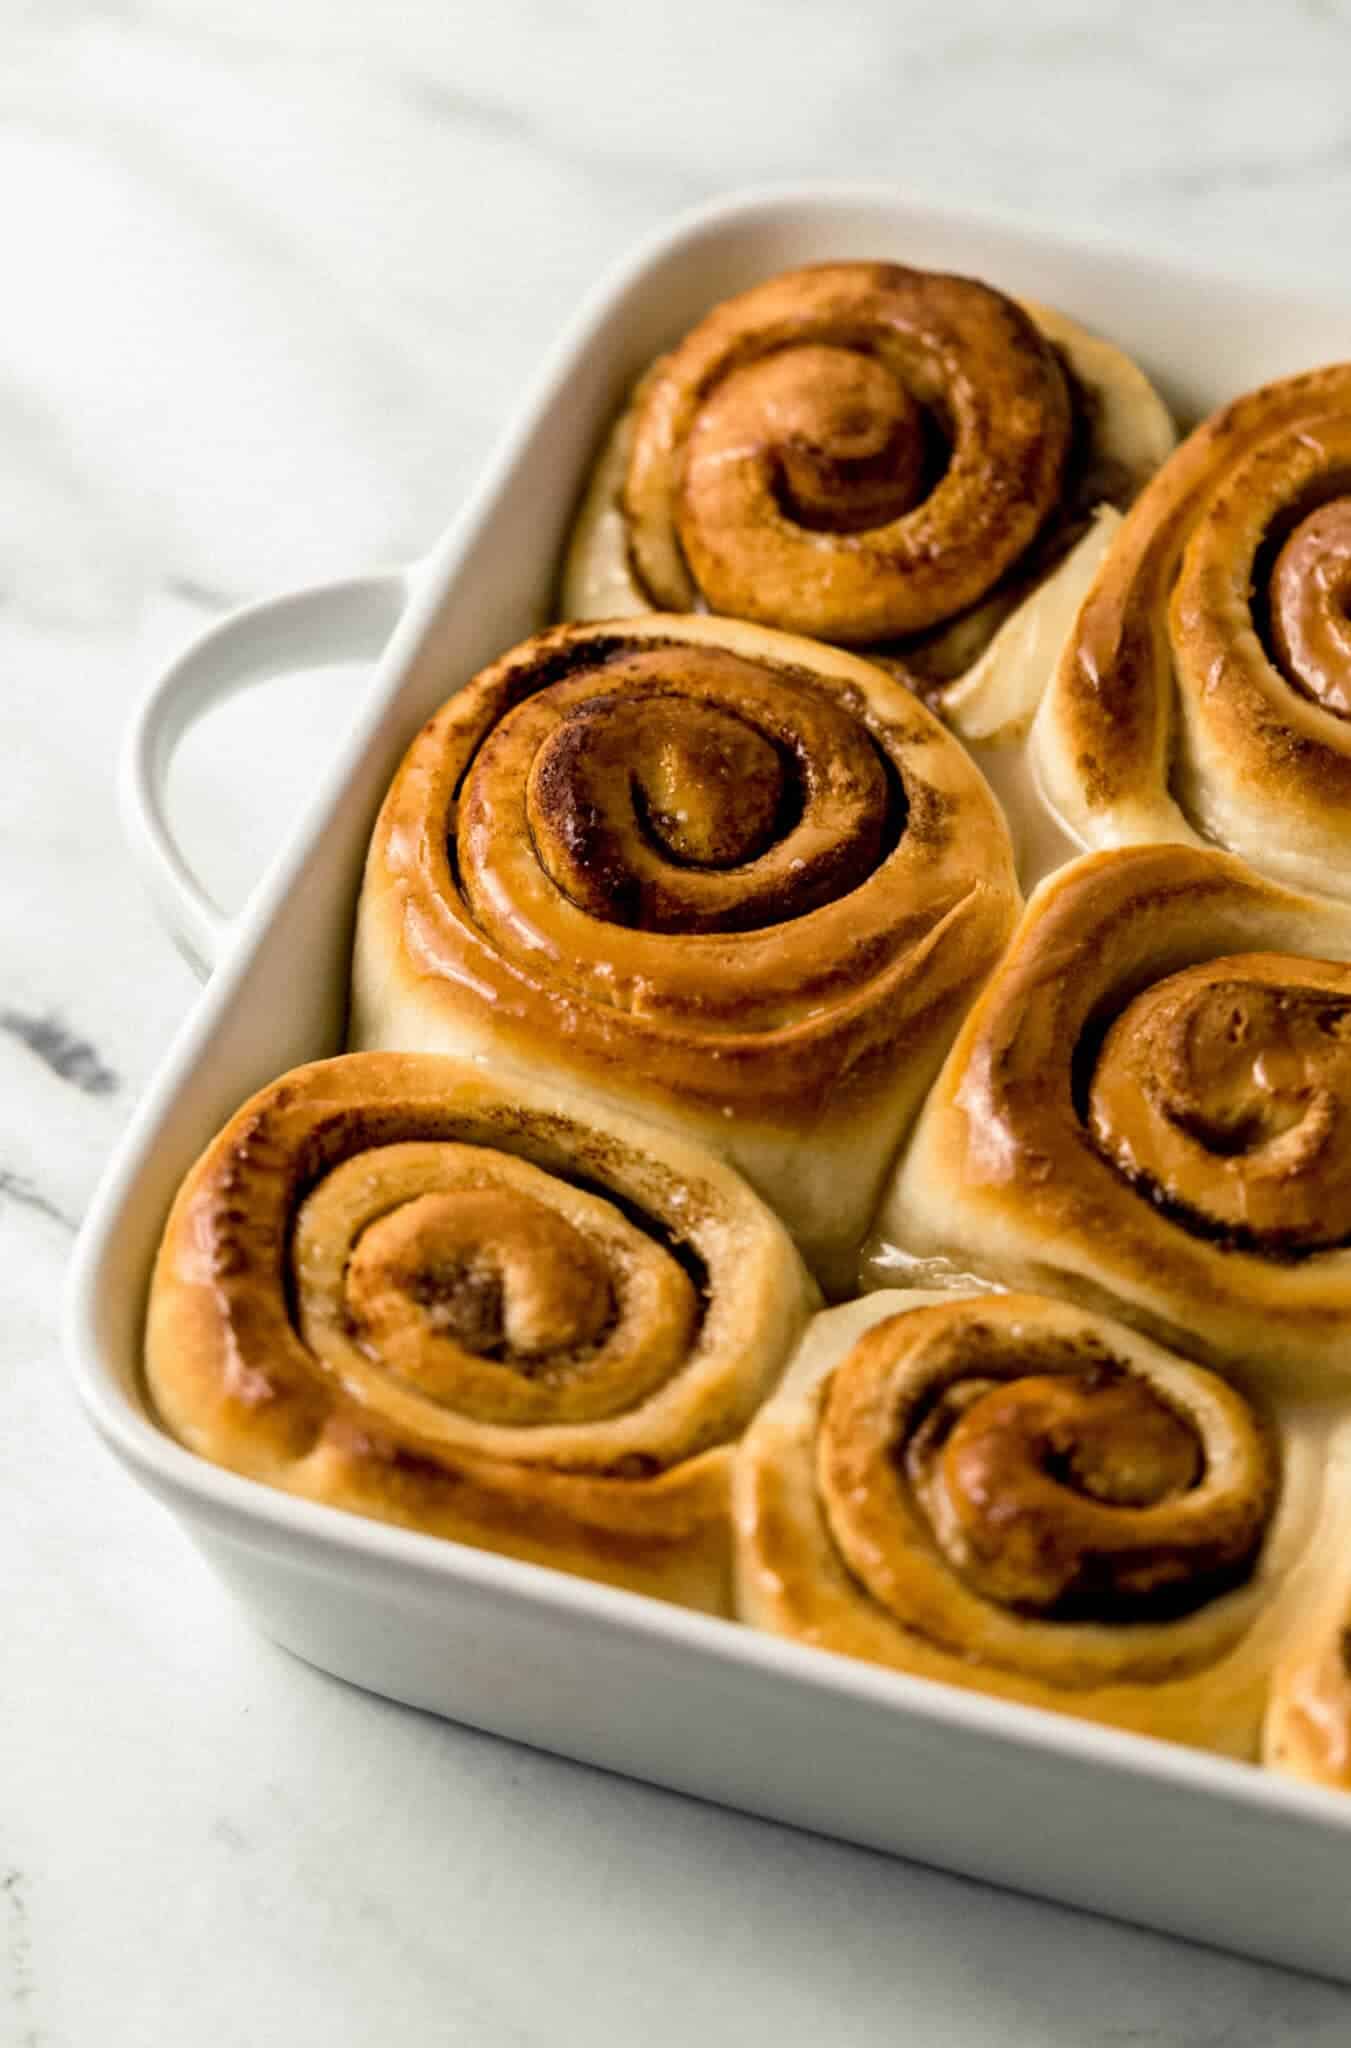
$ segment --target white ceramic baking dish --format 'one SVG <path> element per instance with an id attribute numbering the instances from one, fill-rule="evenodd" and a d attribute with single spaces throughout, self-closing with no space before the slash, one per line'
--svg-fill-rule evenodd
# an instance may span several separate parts
<path id="1" fill-rule="evenodd" d="M 212 978 L 108 1169 L 76 1250 L 68 1297 L 67 1343 L 81 1398 L 98 1431 L 138 1480 L 165 1502 L 268 1634 L 311 1662 L 376 1691 L 550 1749 L 752 1811 L 1269 1958 L 1351 1979 L 1351 1801 L 1251 1768 L 904 1677 L 533 1567 L 304 1503 L 213 1468 L 170 1441 L 146 1414 L 139 1374 L 143 1306 L 152 1257 L 172 1191 L 193 1157 L 246 1094 L 290 1065 L 340 1047 L 352 911 L 366 842 L 381 794 L 412 732 L 456 683 L 543 621 L 576 493 L 602 427 L 638 368 L 721 297 L 783 267 L 825 257 L 884 256 L 969 273 L 1064 308 L 1137 354 L 1185 419 L 1260 380 L 1351 353 L 1351 310 L 1008 224 L 917 208 L 886 192 L 820 189 L 748 195 L 703 212 L 646 246 L 592 297 L 559 345 L 481 485 L 426 564 L 256 606 L 212 631 L 150 690 L 131 731 L 122 777 L 128 832 L 171 931 Z M 161 792 L 176 737 L 215 696 L 271 671 L 378 654 L 370 691 L 304 817 L 237 919 L 226 921 L 195 883 L 168 830 Z"/>

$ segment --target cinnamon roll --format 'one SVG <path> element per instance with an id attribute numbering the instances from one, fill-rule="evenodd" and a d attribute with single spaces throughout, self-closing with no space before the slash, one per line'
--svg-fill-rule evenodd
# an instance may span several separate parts
<path id="1" fill-rule="evenodd" d="M 1351 379 L 1351 365 L 1339 365 L 1265 386 L 1225 407 L 1191 435 L 1140 497 L 1097 575 L 1032 729 L 1033 766 L 1046 796 L 1083 845 L 1101 847 L 1153 840 L 1215 843 L 1240 853 L 1261 871 L 1301 889 L 1351 896 Z"/>
<path id="2" fill-rule="evenodd" d="M 1309 1565 L 1327 1509 L 1324 1412 L 1262 1409 L 1240 1388 L 1104 1316 L 1029 1294 L 966 1297 L 883 1293 L 816 1317 L 780 1387 L 745 1434 L 734 1481 L 739 1611 L 756 1626 L 918 1675 L 1244 1757 L 1256 1756 L 1272 1668 L 1309 1598 Z"/>
<path id="3" fill-rule="evenodd" d="M 950 698 L 951 711 L 980 737 L 1031 713 L 1087 581 L 1125 507 L 1174 445 L 1168 412 L 1143 374 L 1121 352 L 1050 308 L 1020 304 L 977 281 L 887 263 L 827 263 L 781 274 L 719 305 L 642 379 L 602 451 L 576 523 L 561 584 L 561 615 L 585 620 L 700 607 L 887 654 L 910 682 Z"/>
<path id="4" fill-rule="evenodd" d="M 1086 856 L 1042 884 L 994 977 L 971 1012 L 898 1164 L 865 1266 L 872 1280 L 968 1273 L 1109 1308 L 1167 1343 L 1224 1367 L 1239 1361 L 1298 1392 L 1345 1389 L 1351 1377 L 1351 914 L 1328 900 L 1294 895 L 1221 852 L 1168 845 Z"/>
<path id="5" fill-rule="evenodd" d="M 424 1055 L 344 1056 L 297 1069 L 246 1102 L 191 1170 L 173 1206 L 155 1268 L 145 1341 L 148 1393 L 166 1428 L 200 1455 L 294 1495 L 718 1612 L 729 1604 L 729 1445 L 783 1369 L 815 1291 L 782 1228 L 727 1166 L 661 1133 L 636 1134 L 620 1120 L 560 1108 L 550 1091 L 498 1082 L 473 1065 Z"/>
<path id="6" fill-rule="evenodd" d="M 780 1214 L 827 1283 L 846 1286 L 891 1153 L 1011 927 L 1018 903 L 1006 828 L 989 790 L 960 747 L 912 696 L 874 666 L 842 652 L 735 622 L 654 616 L 608 627 L 556 628 L 518 647 L 455 694 L 417 736 L 393 782 L 372 841 L 356 926 L 351 1042 L 473 1055 L 679 1128 L 726 1154 Z"/>

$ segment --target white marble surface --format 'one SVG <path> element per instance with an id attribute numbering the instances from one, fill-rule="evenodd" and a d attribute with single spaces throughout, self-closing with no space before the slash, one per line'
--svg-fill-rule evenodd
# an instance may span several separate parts
<path id="1" fill-rule="evenodd" d="M 771 2042 L 978 2044 L 1330 2044 L 1351 2038 L 1351 1993 L 1086 1919 L 630 1786 L 367 1699 L 292 1663 L 251 1634 L 168 1522 L 102 1457 L 71 1409 L 54 1332 L 62 1265 L 104 1157 L 193 996 L 193 983 L 155 927 L 120 850 L 110 785 L 116 739 L 145 666 L 230 602 L 421 549 L 453 508 L 544 345 L 599 267 L 670 212 L 737 182 L 822 173 L 891 178 L 918 194 L 1005 207 L 1282 277 L 1341 283 L 1351 228 L 1351 5 L 967 0 L 857 4 L 499 0 L 491 8 L 367 0 L 0 0 L 0 450 L 4 975 L 0 990 L 0 1574 L 6 1623 L 0 1706 L 0 2041 L 8 2048 L 229 2044 Z M 178 780 L 184 818 L 212 874 L 239 888 L 307 779 L 313 730 L 334 718 L 329 685 L 290 693 L 268 782 L 228 786 L 262 707 L 244 702 L 194 743 Z"/>

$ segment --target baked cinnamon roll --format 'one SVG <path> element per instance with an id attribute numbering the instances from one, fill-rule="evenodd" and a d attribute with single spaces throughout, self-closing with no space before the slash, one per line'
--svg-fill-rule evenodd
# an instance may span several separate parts
<path id="1" fill-rule="evenodd" d="M 703 607 L 846 645 L 886 650 L 914 685 L 945 694 L 966 675 L 950 707 L 980 738 L 1031 714 L 1087 582 L 1124 508 L 1174 446 L 1169 414 L 1143 374 L 1118 350 L 1047 307 L 1020 304 L 977 281 L 881 263 L 828 263 L 784 273 L 721 304 L 646 373 L 609 437 L 579 514 L 561 583 L 562 616 L 589 619 Z"/>
<path id="2" fill-rule="evenodd" d="M 1301 889 L 1351 896 L 1351 365 L 1341 364 L 1273 384 L 1237 399 L 1192 434 L 1140 497 L 1097 575 L 1032 730 L 1033 766 L 1050 802 L 1083 845 L 1100 847 L 1152 840 L 1213 843 L 1239 852 L 1261 871 Z"/>
<path id="3" fill-rule="evenodd" d="M 381 1053 L 324 1061 L 292 1071 L 244 1105 L 189 1172 L 171 1212 L 154 1273 L 146 1334 L 147 1389 L 164 1426 L 200 1455 L 291 1494 L 717 1612 L 729 1605 L 729 1446 L 783 1368 L 815 1293 L 783 1229 L 728 1167 L 661 1133 L 636 1134 L 620 1120 L 559 1108 L 551 1091 L 498 1082 L 470 1063 Z"/>
<path id="4" fill-rule="evenodd" d="M 1307 1566 L 1327 1514 L 1325 1410 L 1263 1410 L 1236 1386 L 1101 1315 L 1029 1294 L 971 1296 L 883 1293 L 816 1317 L 780 1386 L 745 1435 L 734 1480 L 740 1613 L 758 1627 L 908 1672 L 1243 1757 L 1256 1757 L 1272 1668 L 1308 1600 Z"/>
<path id="5" fill-rule="evenodd" d="M 837 650 L 730 621 L 655 616 L 606 627 L 557 628 L 517 648 L 455 694 L 417 736 L 393 782 L 372 841 L 356 926 L 351 1042 L 473 1055 L 683 1130 L 724 1153 L 778 1211 L 827 1283 L 847 1286 L 888 1159 L 1013 923 L 1017 901 L 1007 831 L 989 790 L 960 747 L 909 693 L 872 665 Z"/>
<path id="6" fill-rule="evenodd" d="M 1351 1378 L 1351 919 L 1343 906 L 1286 891 L 1224 853 L 1168 845 L 1084 857 L 1041 885 L 996 973 L 972 1011 L 916 1126 L 884 1202 L 867 1269 L 873 1281 L 964 1272 L 1105 1307 L 1176 1347 L 1225 1367 L 1240 1361 L 1301 1393 L 1346 1388 Z"/>

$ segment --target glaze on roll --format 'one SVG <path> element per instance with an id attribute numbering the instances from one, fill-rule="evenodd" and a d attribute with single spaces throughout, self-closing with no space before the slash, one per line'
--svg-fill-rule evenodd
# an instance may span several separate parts
<path id="1" fill-rule="evenodd" d="M 1079 598 L 1120 514 L 1174 445 L 1169 415 L 1141 372 L 1121 352 L 1050 309 L 1019 304 L 979 281 L 883 263 L 832 263 L 787 272 L 720 304 L 644 377 L 602 453 L 573 535 L 560 598 L 563 617 L 585 619 L 700 607 L 887 654 L 915 686 L 942 691 L 988 658 L 954 708 L 979 725 L 986 701 L 1015 679 L 1024 711 L 1033 709 Z"/>
<path id="2" fill-rule="evenodd" d="M 373 838 L 357 921 L 351 1030 L 353 1045 L 467 1053 L 683 1130 L 725 1153 L 782 1215 L 827 1283 L 845 1286 L 889 1157 L 1011 926 L 1018 906 L 1007 832 L 990 791 L 958 745 L 912 696 L 877 668 L 838 650 L 730 621 L 652 616 L 609 628 L 557 628 L 516 649 L 453 695 L 417 737 L 393 782 Z"/>
<path id="3" fill-rule="evenodd" d="M 1152 840 L 1212 843 L 1234 850 L 1278 881 L 1343 897 L 1351 895 L 1351 393 L 1351 365 L 1338 365 L 1268 385 L 1227 405 L 1190 436 L 1140 497 L 1096 577 L 1032 731 L 1036 775 L 1051 802 L 1083 844 L 1100 847 Z"/>
<path id="4" fill-rule="evenodd" d="M 1256 1756 L 1272 1667 L 1309 1603 L 1308 1565 L 1327 1517 L 1324 1411 L 1261 1409 L 1239 1388 L 1099 1314 L 1028 1294 L 953 1297 L 889 1292 L 818 1316 L 779 1389 L 742 1441 L 735 1480 L 739 1607 L 753 1624 L 898 1669 L 1241 1756 Z"/>
<path id="5" fill-rule="evenodd" d="M 1087 1124 L 1100 1151 L 1153 1203 L 1185 1220 L 1196 1234 L 1277 1257 L 1329 1250 L 1351 1241 L 1351 970 L 1344 965 L 1273 953 L 1227 955 L 1169 976 L 1129 1002 L 1112 1024 L 1091 1069 Z"/>
<path id="6" fill-rule="evenodd" d="M 1345 1390 L 1351 1374 L 1351 917 L 1341 905 L 1280 889 L 1230 855 L 1166 845 L 1084 857 L 1043 884 L 953 1049 L 894 1174 L 866 1266 L 872 1280 L 950 1270 L 1104 1306 L 1162 1339 L 1222 1367 L 1254 1357 L 1271 1382 L 1304 1394 Z"/>
<path id="7" fill-rule="evenodd" d="M 430 1056 L 365 1053 L 297 1068 L 244 1105 L 189 1173 L 172 1211 L 157 1261 L 148 1314 L 146 1368 L 150 1396 L 165 1426 L 200 1455 L 296 1495 L 720 1612 L 728 1606 L 728 1447 L 782 1369 L 815 1294 L 783 1229 L 725 1165 L 658 1132 L 639 1145 L 610 1118 L 562 1112 L 549 1091 L 497 1082 L 472 1065 Z"/>

